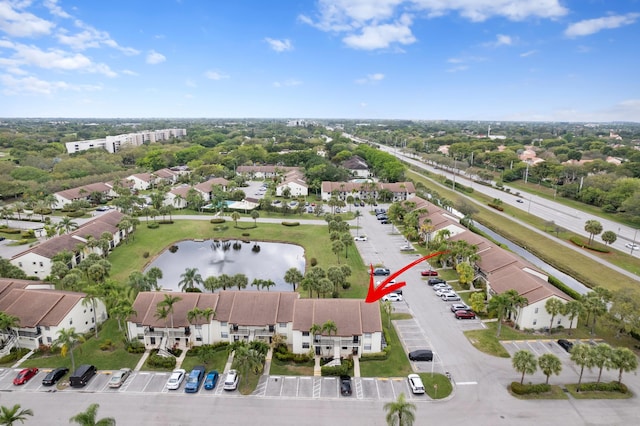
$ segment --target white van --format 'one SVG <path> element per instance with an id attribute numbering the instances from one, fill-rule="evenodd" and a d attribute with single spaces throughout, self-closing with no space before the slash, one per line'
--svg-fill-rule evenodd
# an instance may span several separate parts
<path id="1" fill-rule="evenodd" d="M 419 375 L 417 374 L 409 374 L 408 377 L 408 382 L 410 387 L 413 394 L 424 394 L 425 392 L 424 386 L 422 381 Z"/>

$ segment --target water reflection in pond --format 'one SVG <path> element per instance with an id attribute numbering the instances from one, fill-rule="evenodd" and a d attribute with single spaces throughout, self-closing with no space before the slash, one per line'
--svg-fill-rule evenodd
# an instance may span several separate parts
<path id="1" fill-rule="evenodd" d="M 294 267 L 304 273 L 305 265 L 304 251 L 302 247 L 291 244 L 260 242 L 249 242 L 233 241 L 223 242 L 207 240 L 205 241 L 183 241 L 175 244 L 179 249 L 173 253 L 169 250 L 165 251 L 149 265 L 145 271 L 152 267 L 159 267 L 162 271 L 164 277 L 157 282 L 163 289 L 179 291 L 179 283 L 182 275 L 187 268 L 196 268 L 204 281 L 209 276 L 244 274 L 248 277 L 248 285 L 246 290 L 256 290 L 250 283 L 255 279 L 271 280 L 277 284 L 269 291 L 292 291 L 292 285 L 284 282 L 284 275 L 288 269 Z M 259 246 L 259 251 L 253 247 Z"/>

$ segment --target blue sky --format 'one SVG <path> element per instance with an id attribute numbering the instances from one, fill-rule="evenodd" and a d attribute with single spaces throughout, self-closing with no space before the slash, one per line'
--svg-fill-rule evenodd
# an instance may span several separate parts
<path id="1" fill-rule="evenodd" d="M 270 0 L 164 0 L 144 1 L 0 0 L 0 117 L 214 117 L 412 119 L 566 121 L 640 121 L 640 54 L 640 0 Z"/>

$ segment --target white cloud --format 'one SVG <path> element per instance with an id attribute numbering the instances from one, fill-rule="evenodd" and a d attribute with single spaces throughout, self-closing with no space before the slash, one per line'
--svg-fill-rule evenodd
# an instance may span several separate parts
<path id="1" fill-rule="evenodd" d="M 147 63 L 153 65 L 161 63 L 165 61 L 166 61 L 166 57 L 163 55 L 159 53 L 154 50 L 152 50 L 147 54 L 146 61 Z"/>
<path id="2" fill-rule="evenodd" d="M 131 70 L 126 69 L 122 71 L 123 74 L 131 76 L 136 76 L 140 75 L 136 72 Z"/>
<path id="3" fill-rule="evenodd" d="M 432 18 L 451 13 L 457 13 L 461 16 L 475 22 L 483 21 L 492 17 L 499 16 L 514 21 L 521 21 L 531 17 L 553 19 L 566 15 L 569 11 L 557 0 L 386 0 L 319 0 L 315 16 L 303 15 L 298 16 L 299 21 L 323 31 L 345 34 L 343 41 L 350 47 L 369 50 L 388 47 L 392 43 L 410 44 L 416 41 L 411 31 L 412 19 L 407 22 L 397 21 L 404 16 L 424 16 Z"/>
<path id="4" fill-rule="evenodd" d="M 524 52 L 520 54 L 520 57 L 528 57 L 532 55 L 536 54 L 539 52 L 536 50 L 529 50 L 531 51 Z"/>
<path id="5" fill-rule="evenodd" d="M 293 87 L 302 85 L 302 82 L 298 80 L 291 79 L 280 82 L 277 81 L 273 83 L 273 86 L 277 88 L 284 87 Z"/>
<path id="6" fill-rule="evenodd" d="M 71 15 L 70 15 L 65 11 L 57 4 L 58 0 L 44 0 L 43 5 L 49 10 L 52 15 L 57 16 L 63 18 L 71 18 Z"/>
<path id="7" fill-rule="evenodd" d="M 293 46 L 289 39 L 285 39 L 279 40 L 277 39 L 265 38 L 265 40 L 273 50 L 277 52 L 281 52 L 293 50 Z"/>
<path id="8" fill-rule="evenodd" d="M 456 72 L 466 71 L 469 67 L 468 65 L 460 65 L 452 67 L 448 69 L 447 68 L 447 72 L 453 73 Z"/>
<path id="9" fill-rule="evenodd" d="M 377 73 L 373 74 L 368 74 L 365 78 L 361 78 L 354 81 L 358 84 L 373 84 L 383 80 L 385 77 L 385 75 L 381 73 Z"/>
<path id="10" fill-rule="evenodd" d="M 54 69 L 70 71 L 80 71 L 92 73 L 99 73 L 112 78 L 118 74 L 111 70 L 108 65 L 101 63 L 95 63 L 88 57 L 79 53 L 74 54 L 57 49 L 51 49 L 44 51 L 35 46 L 16 43 L 6 40 L 0 40 L 0 47 L 10 48 L 15 52 L 11 58 L 16 66 L 31 66 L 46 69 Z"/>
<path id="11" fill-rule="evenodd" d="M 103 46 L 111 47 L 120 51 L 126 55 L 131 56 L 139 54 L 141 52 L 133 48 L 120 46 L 117 42 L 113 40 L 107 32 L 98 30 L 90 26 L 88 26 L 80 22 L 76 22 L 76 25 L 81 27 L 82 31 L 72 35 L 68 35 L 68 31 L 64 29 L 60 30 L 56 36 L 56 37 L 61 44 L 67 45 L 76 50 L 85 50 L 89 48 L 99 48 Z"/>
<path id="12" fill-rule="evenodd" d="M 640 13 L 630 13 L 625 15 L 614 15 L 600 18 L 585 20 L 569 25 L 565 31 L 565 35 L 572 38 L 581 36 L 585 36 L 593 34 L 605 29 L 613 29 L 628 25 L 634 24 L 640 16 Z"/>
<path id="13" fill-rule="evenodd" d="M 21 78 L 17 78 L 11 75 L 5 74 L 0 76 L 0 83 L 3 87 L 2 92 L 8 95 L 24 94 L 49 95 L 62 90 L 71 91 L 95 91 L 103 89 L 97 85 L 76 85 L 67 83 L 63 81 L 45 81 L 32 76 Z"/>
<path id="14" fill-rule="evenodd" d="M 205 72 L 205 77 L 209 79 L 218 81 L 219 80 L 226 79 L 230 78 L 230 76 L 219 72 L 210 70 Z"/>
<path id="15" fill-rule="evenodd" d="M 343 38 L 344 43 L 353 48 L 367 50 L 371 50 L 389 47 L 392 43 L 398 43 L 406 45 L 414 43 L 416 39 L 413 35 L 410 28 L 412 21 L 410 15 L 403 15 L 399 20 L 391 24 L 373 25 L 362 28 L 361 33 L 349 35 Z"/>
<path id="16" fill-rule="evenodd" d="M 502 46 L 509 46 L 514 44 L 515 43 L 515 39 L 514 39 L 510 36 L 501 34 L 497 34 L 496 36 L 496 40 L 491 42 L 484 43 L 483 46 L 488 47 L 496 48 Z"/>
<path id="17" fill-rule="evenodd" d="M 49 34 L 55 25 L 51 22 L 36 16 L 31 13 L 20 10 L 21 6 L 24 7 L 27 5 L 13 5 L 7 2 L 0 2 L 0 30 L 11 36 L 18 37 L 35 37 Z"/>

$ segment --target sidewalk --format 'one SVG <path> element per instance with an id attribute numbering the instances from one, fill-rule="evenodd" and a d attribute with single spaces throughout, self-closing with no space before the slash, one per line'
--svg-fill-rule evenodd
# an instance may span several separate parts
<path id="1" fill-rule="evenodd" d="M 10 367 L 13 368 L 18 368 L 21 364 L 23 362 L 29 358 L 34 352 L 34 350 L 31 350 L 24 356 L 14 364 Z"/>
<path id="2" fill-rule="evenodd" d="M 150 354 L 150 350 L 148 348 L 140 359 L 133 371 L 140 371 L 141 369 L 144 365 Z"/>

